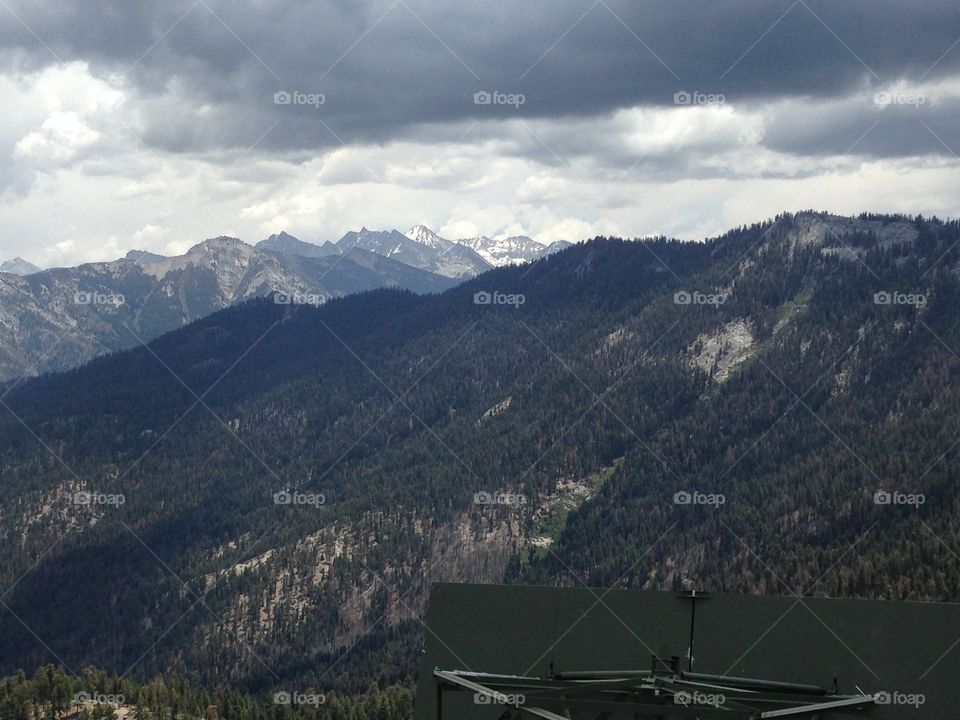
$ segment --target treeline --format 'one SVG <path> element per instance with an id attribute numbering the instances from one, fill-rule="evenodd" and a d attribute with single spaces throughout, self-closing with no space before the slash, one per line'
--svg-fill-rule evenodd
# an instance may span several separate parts
<path id="1" fill-rule="evenodd" d="M 374 684 L 361 698 L 321 693 L 310 689 L 303 691 L 276 691 L 271 697 L 263 698 L 241 693 L 225 687 L 212 691 L 192 686 L 183 680 L 158 677 L 142 683 L 89 666 L 76 676 L 53 664 L 39 668 L 31 678 L 21 671 L 0 681 L 0 720 L 112 720 L 117 717 L 135 720 L 409 720 L 413 714 L 413 696 L 408 689 L 396 686 L 381 689 Z"/>

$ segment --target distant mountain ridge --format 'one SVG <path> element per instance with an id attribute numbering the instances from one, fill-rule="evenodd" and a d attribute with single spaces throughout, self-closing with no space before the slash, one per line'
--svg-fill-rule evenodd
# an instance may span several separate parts
<path id="1" fill-rule="evenodd" d="M 496 267 L 535 260 L 570 244 L 559 242 L 547 247 L 529 238 L 447 240 L 422 224 L 407 231 L 362 229 L 348 232 L 335 243 L 309 244 L 282 230 L 251 246 L 233 237 L 208 238 L 179 256 L 167 256 L 144 250 L 130 250 L 123 259 L 44 271 L 18 257 L 2 264 L 0 273 L 0 381 L 17 376 L 69 369 L 105 352 L 123 349 L 174 329 L 230 305 L 274 291 L 319 304 L 332 298 L 381 287 L 396 287 L 421 292 L 437 292 Z"/>
<path id="2" fill-rule="evenodd" d="M 442 237 L 428 227 L 422 224 L 413 226 L 404 234 L 409 238 L 427 246 L 433 247 L 443 252 L 449 252 L 451 248 L 467 248 L 477 255 L 490 267 L 499 267 L 533 261 L 571 246 L 567 241 L 555 241 L 549 245 L 545 245 L 527 236 L 512 236 L 496 240 L 486 236 L 481 236 L 451 240 Z"/>
<path id="3" fill-rule="evenodd" d="M 132 347 L 236 303 L 277 292 L 292 302 L 320 304 L 330 299 L 377 288 L 402 288 L 421 293 L 443 291 L 456 281 L 358 248 L 324 254 L 324 247 L 302 243 L 289 235 L 273 240 L 263 250 L 229 237 L 210 238 L 180 256 L 171 257 L 135 250 L 120 260 L 42 271 L 25 276 L 0 273 L 0 379 L 68 369 L 104 353 Z M 295 254 L 269 249 L 278 245 L 314 254 Z"/>

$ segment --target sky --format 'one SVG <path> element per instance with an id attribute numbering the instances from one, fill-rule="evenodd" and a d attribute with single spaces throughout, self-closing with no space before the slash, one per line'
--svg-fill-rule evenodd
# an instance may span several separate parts
<path id="1" fill-rule="evenodd" d="M 960 217 L 960 6 L 953 0 L 531 0 L 521 3 L 496 0 L 88 0 L 0 0 L 0 260 L 18 255 L 44 267 L 114 259 L 134 248 L 175 255 L 208 237 L 231 235 L 253 243 L 281 229 L 309 242 L 335 241 L 351 228 L 400 229 L 422 222 L 449 238 L 527 234 L 543 242 L 586 239 L 599 234 L 638 237 L 658 234 L 697 240 L 786 211 L 813 209 L 848 214 L 869 211 Z"/>

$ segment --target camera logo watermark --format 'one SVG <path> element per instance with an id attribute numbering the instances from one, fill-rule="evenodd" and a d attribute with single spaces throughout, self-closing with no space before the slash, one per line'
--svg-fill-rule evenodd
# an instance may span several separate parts
<path id="1" fill-rule="evenodd" d="M 295 90 L 293 91 L 279 91 L 274 93 L 273 100 L 274 104 L 279 105 L 312 106 L 317 109 L 326 102 L 325 94 L 319 93 L 307 93 Z"/>
<path id="2" fill-rule="evenodd" d="M 683 706 L 706 706 L 718 708 L 725 703 L 726 699 L 724 694 L 720 693 L 706 693 L 698 691 L 679 691 L 674 696 L 674 700 L 675 704 Z"/>
<path id="3" fill-rule="evenodd" d="M 273 296 L 275 304 L 282 305 L 307 305 L 318 306 L 323 304 L 326 301 L 322 295 L 314 293 L 298 293 L 276 292 Z"/>
<path id="4" fill-rule="evenodd" d="M 525 704 L 526 699 L 524 695 L 519 693 L 513 694 L 507 694 L 498 692 L 490 693 L 481 693 L 479 692 L 474 694 L 474 704 L 481 705 L 502 705 L 516 707 Z"/>
<path id="5" fill-rule="evenodd" d="M 884 505 L 907 506 L 918 507 L 926 503 L 925 495 L 921 493 L 905 493 L 898 491 L 877 490 L 874 495 L 874 503 L 877 505 Z"/>
<path id="6" fill-rule="evenodd" d="M 326 704 L 326 698 L 324 694 L 318 693 L 310 693 L 281 691 L 274 693 L 273 698 L 274 705 L 285 705 L 316 706 Z"/>
<path id="7" fill-rule="evenodd" d="M 304 493 L 295 491 L 285 490 L 273 494 L 274 505 L 291 505 L 320 507 L 326 504 L 326 500 L 325 495 L 318 493 Z"/>
<path id="8" fill-rule="evenodd" d="M 474 494 L 473 501 L 475 505 L 493 506 L 521 507 L 527 505 L 527 499 L 525 495 L 514 493 L 505 493 L 498 491 L 491 493 L 482 491 Z"/>
<path id="9" fill-rule="evenodd" d="M 122 694 L 108 694 L 96 692 L 91 692 L 81 691 L 74 694 L 72 699 L 74 705 L 81 706 L 93 704 L 104 705 L 108 705 L 116 707 L 123 705 L 126 697 Z"/>
<path id="10" fill-rule="evenodd" d="M 77 291 L 74 296 L 74 305 L 81 305 L 113 306 L 118 307 L 125 304 L 125 295 L 111 292 L 108 293 L 88 291 Z"/>
<path id="11" fill-rule="evenodd" d="M 919 93 L 912 93 L 892 91 L 876 92 L 873 97 L 873 104 L 878 107 L 897 106 L 906 106 L 918 108 L 926 103 L 926 96 Z"/>
<path id="12" fill-rule="evenodd" d="M 681 305 L 698 305 L 719 306 L 726 302 L 728 295 L 727 293 L 704 293 L 697 291 L 679 291 L 674 294 L 674 304 Z"/>
<path id="13" fill-rule="evenodd" d="M 710 106 L 723 105 L 726 101 L 725 95 L 717 93 L 705 93 L 698 91 L 679 91 L 674 93 L 673 100 L 675 105 L 682 106 L 691 106 L 695 105 L 706 106 Z"/>
<path id="14" fill-rule="evenodd" d="M 920 293 L 905 293 L 898 291 L 881 291 L 874 294 L 874 304 L 879 305 L 905 305 L 919 307 L 924 307 L 927 303 L 927 295 Z"/>
<path id="15" fill-rule="evenodd" d="M 703 493 L 695 490 L 691 492 L 683 490 L 678 492 L 673 495 L 673 502 L 677 505 L 701 505 L 714 507 L 718 507 L 724 505 L 726 501 L 725 495 L 717 493 Z"/>
<path id="16" fill-rule="evenodd" d="M 474 294 L 473 299 L 474 305 L 503 305 L 512 306 L 517 309 L 525 303 L 525 295 L 521 294 L 509 294 L 496 291 L 491 292 L 487 291 L 479 291 Z"/>
<path id="17" fill-rule="evenodd" d="M 517 109 L 526 102 L 525 94 L 519 93 L 506 93 L 498 91 L 479 91 L 474 93 L 472 102 L 476 105 L 500 105 L 511 106 Z"/>
<path id="18" fill-rule="evenodd" d="M 122 494 L 110 494 L 97 492 L 83 491 L 79 491 L 73 495 L 73 504 L 79 506 L 112 506 L 119 507 L 125 503 L 125 496 Z"/>
<path id="19" fill-rule="evenodd" d="M 925 695 L 921 693 L 906 693 L 898 691 L 882 691 L 875 694 L 874 698 L 877 705 L 886 705 L 909 706 L 917 708 L 925 704 Z"/>

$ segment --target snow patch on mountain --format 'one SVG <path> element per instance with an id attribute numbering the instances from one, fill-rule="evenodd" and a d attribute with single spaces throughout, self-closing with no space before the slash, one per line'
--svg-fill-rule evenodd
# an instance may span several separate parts
<path id="1" fill-rule="evenodd" d="M 431 229 L 424 225 L 419 224 L 408 229 L 404 235 L 412 240 L 442 252 L 448 250 L 454 243 L 447 239 L 440 236 Z"/>

